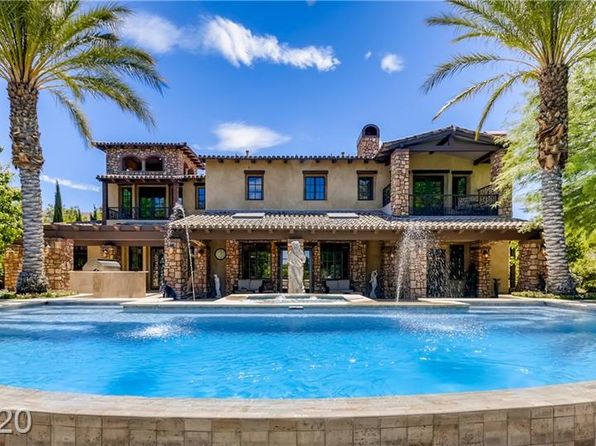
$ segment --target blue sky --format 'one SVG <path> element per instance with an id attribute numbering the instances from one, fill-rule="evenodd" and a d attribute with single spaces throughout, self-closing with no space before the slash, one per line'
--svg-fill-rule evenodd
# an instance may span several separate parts
<path id="1" fill-rule="evenodd" d="M 245 147 L 262 154 L 324 154 L 353 153 L 360 129 L 367 123 L 379 124 L 382 140 L 389 140 L 452 124 L 475 128 L 483 102 L 481 97 L 454 109 L 433 123 L 432 118 L 443 103 L 482 73 L 466 73 L 446 82 L 429 94 L 424 94 L 420 87 L 426 76 L 450 55 L 473 47 L 449 42 L 454 36 L 451 30 L 425 26 L 424 19 L 447 8 L 442 2 L 319 2 L 269 3 L 130 2 L 126 4 L 136 12 L 124 25 L 122 32 L 124 38 L 149 50 L 157 57 L 160 70 L 169 84 L 162 96 L 141 86 L 140 90 L 151 105 L 158 126 L 149 130 L 111 104 L 89 100 L 84 104 L 96 141 L 186 141 L 200 153 L 244 151 Z M 45 155 L 43 191 L 44 205 L 53 202 L 53 179 L 60 178 L 64 205 L 87 210 L 102 202 L 96 175 L 106 171 L 103 152 L 85 146 L 66 115 L 49 96 L 42 94 L 39 108 L 42 143 Z M 503 129 L 521 98 L 518 92 L 504 98 L 485 126 L 486 130 Z M 0 161 L 9 162 L 8 103 L 3 95 L 0 104 L 0 146 L 4 147 Z"/>

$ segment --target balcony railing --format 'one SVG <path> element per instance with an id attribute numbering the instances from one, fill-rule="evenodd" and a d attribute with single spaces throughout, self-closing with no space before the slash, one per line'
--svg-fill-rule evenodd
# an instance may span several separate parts
<path id="1" fill-rule="evenodd" d="M 453 195 L 433 194 L 415 194 L 410 196 L 410 215 L 429 216 L 455 215 L 468 216 L 494 216 L 498 215 L 498 208 L 496 204 L 498 201 L 498 194 Z"/>
<path id="2" fill-rule="evenodd" d="M 167 220 L 171 214 L 171 208 L 167 207 L 110 207 L 108 210 L 108 214 L 107 219 L 112 220 Z"/>

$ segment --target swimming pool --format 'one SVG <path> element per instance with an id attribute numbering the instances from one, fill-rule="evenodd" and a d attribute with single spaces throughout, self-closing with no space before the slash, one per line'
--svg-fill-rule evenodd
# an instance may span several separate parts
<path id="1" fill-rule="evenodd" d="M 315 308 L 293 311 L 286 309 L 202 309 L 194 311 L 130 312 L 115 306 L 77 306 L 49 305 L 0 312 L 0 384 L 46 390 L 101 394 L 180 397 L 305 398 L 377 396 L 503 389 L 589 380 L 596 378 L 596 313 L 547 307 L 479 307 L 446 310 Z"/>

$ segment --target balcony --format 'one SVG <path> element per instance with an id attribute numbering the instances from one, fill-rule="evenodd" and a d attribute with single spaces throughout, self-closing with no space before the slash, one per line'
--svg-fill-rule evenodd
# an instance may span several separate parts
<path id="1" fill-rule="evenodd" d="M 108 210 L 107 220 L 167 220 L 171 214 L 171 207 L 110 207 Z"/>
<path id="2" fill-rule="evenodd" d="M 425 216 L 498 216 L 498 211 L 497 203 L 498 201 L 498 194 L 452 195 L 433 194 L 415 194 L 410 196 L 410 215 Z"/>

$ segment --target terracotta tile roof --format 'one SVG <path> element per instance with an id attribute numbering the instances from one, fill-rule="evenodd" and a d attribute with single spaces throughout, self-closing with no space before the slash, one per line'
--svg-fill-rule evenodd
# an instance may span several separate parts
<path id="1" fill-rule="evenodd" d="M 187 226 L 192 229 L 227 230 L 326 230 L 349 231 L 357 230 L 368 231 L 400 231 L 409 227 L 424 228 L 431 230 L 521 230 L 527 225 L 525 221 L 514 219 L 506 219 L 498 217 L 452 216 L 448 217 L 394 217 L 379 211 L 349 211 L 353 216 L 334 218 L 328 215 L 327 211 L 266 211 L 262 217 L 249 217 L 237 218 L 234 214 L 247 211 L 210 211 L 200 214 L 191 215 L 181 220 L 172 223 L 173 227 L 180 228 Z M 329 212 L 347 212 L 334 210 Z"/>
<path id="2" fill-rule="evenodd" d="M 172 181 L 197 180 L 204 179 L 206 174 L 180 175 L 169 175 L 161 173 L 127 173 L 125 174 L 107 174 L 99 175 L 96 177 L 99 181 L 120 180 L 161 180 Z"/>

